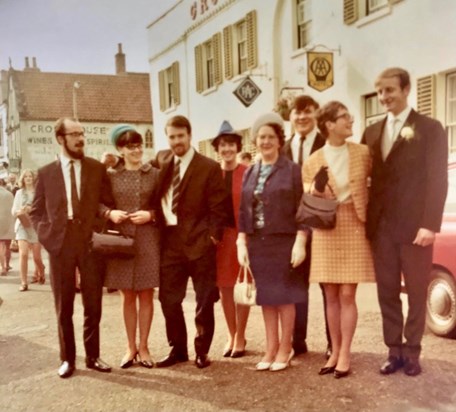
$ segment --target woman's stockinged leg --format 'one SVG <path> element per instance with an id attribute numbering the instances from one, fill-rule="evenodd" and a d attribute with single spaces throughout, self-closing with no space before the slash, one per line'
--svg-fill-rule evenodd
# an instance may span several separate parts
<path id="1" fill-rule="evenodd" d="M 154 289 L 149 289 L 138 292 L 139 302 L 138 322 L 139 330 L 139 354 L 142 360 L 151 360 L 148 345 L 148 339 L 152 323 L 153 315 L 153 297 Z"/>
<path id="2" fill-rule="evenodd" d="M 292 348 L 292 340 L 294 328 L 295 316 L 295 304 L 286 304 L 278 306 L 279 319 L 281 335 L 280 340 L 279 349 L 274 362 L 282 363 L 286 363 L 288 361 Z"/>
<path id="3" fill-rule="evenodd" d="M 233 287 L 219 287 L 221 303 L 225 318 L 228 330 L 228 341 L 225 347 L 225 350 L 233 349 L 236 331 L 236 307 L 233 296 Z"/>
<path id="4" fill-rule="evenodd" d="M 262 309 L 266 335 L 266 351 L 264 357 L 262 358 L 262 362 L 273 362 L 276 356 L 279 346 L 279 340 L 278 327 L 279 319 L 278 310 L 276 306 L 272 306 L 264 305 Z"/>
<path id="5" fill-rule="evenodd" d="M 341 331 L 341 343 L 340 352 L 337 364 L 337 369 L 343 371 L 350 369 L 350 359 L 351 345 L 357 324 L 358 314 L 356 302 L 356 296 L 357 284 L 344 284 L 340 286 L 339 297 L 341 309 L 340 323 Z"/>
<path id="6" fill-rule="evenodd" d="M 326 301 L 326 309 L 328 324 L 332 345 L 332 353 L 330 357 L 327 361 L 325 367 L 332 367 L 337 364 L 341 346 L 340 313 L 341 311 L 339 297 L 339 292 L 340 284 L 333 284 L 325 283 L 323 286 L 325 291 Z"/>
<path id="7" fill-rule="evenodd" d="M 120 292 L 122 299 L 122 309 L 123 315 L 127 338 L 127 352 L 125 356 L 126 358 L 131 359 L 134 357 L 137 351 L 136 342 L 137 314 L 136 300 L 137 296 L 136 292 L 129 290 L 121 290 Z"/>

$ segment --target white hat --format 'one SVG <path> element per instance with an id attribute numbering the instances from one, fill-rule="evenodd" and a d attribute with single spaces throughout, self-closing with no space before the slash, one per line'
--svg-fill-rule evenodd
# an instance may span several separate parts
<path id="1" fill-rule="evenodd" d="M 253 140 L 257 134 L 259 129 L 263 126 L 267 124 L 275 124 L 279 125 L 283 130 L 284 126 L 284 122 L 282 118 L 278 113 L 274 112 L 271 112 L 263 114 L 256 119 L 251 129 L 251 136 Z"/>

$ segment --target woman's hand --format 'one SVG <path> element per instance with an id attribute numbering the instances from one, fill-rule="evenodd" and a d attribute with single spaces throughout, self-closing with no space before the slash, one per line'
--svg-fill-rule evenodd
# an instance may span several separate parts
<path id="1" fill-rule="evenodd" d="M 247 241 L 245 236 L 246 235 L 241 233 L 238 237 L 237 242 L 236 240 L 238 262 L 240 266 L 249 266 L 249 259 L 247 245 Z"/>
<path id="2" fill-rule="evenodd" d="M 132 223 L 139 225 L 147 223 L 152 220 L 151 219 L 151 213 L 148 211 L 144 210 L 141 210 L 128 214 L 128 216 Z"/>
<path id="3" fill-rule="evenodd" d="M 117 224 L 121 223 L 127 219 L 128 219 L 129 215 L 128 214 L 126 211 L 118 210 L 111 210 L 109 213 L 109 218 L 113 223 Z"/>
<path id="4" fill-rule="evenodd" d="M 292 249 L 291 258 L 291 264 L 293 268 L 295 268 L 302 264 L 304 262 L 306 255 L 306 236 L 304 232 L 300 231 L 299 231 L 297 235 Z"/>

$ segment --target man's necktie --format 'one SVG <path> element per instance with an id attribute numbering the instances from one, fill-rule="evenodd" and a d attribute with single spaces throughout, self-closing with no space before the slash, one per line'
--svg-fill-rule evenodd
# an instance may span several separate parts
<path id="1" fill-rule="evenodd" d="M 80 214 L 80 203 L 77 190 L 75 172 L 74 165 L 74 161 L 70 159 L 70 170 L 71 192 L 71 202 L 73 210 L 73 219 L 79 218 Z"/>
<path id="2" fill-rule="evenodd" d="M 398 128 L 400 121 L 396 118 L 392 118 L 392 119 L 388 121 L 387 134 L 383 140 L 382 149 L 383 159 L 385 160 L 390 152 L 394 143 L 396 139 L 396 137 L 399 131 Z"/>
<path id="3" fill-rule="evenodd" d="M 180 161 L 179 159 L 175 159 L 173 174 L 172 185 L 173 190 L 172 199 L 172 210 L 173 214 L 176 214 L 177 210 L 178 201 L 180 193 Z"/>
<path id="4" fill-rule="evenodd" d="M 301 136 L 300 139 L 299 149 L 298 156 L 298 163 L 301 167 L 303 163 L 303 144 L 305 140 L 306 136 Z"/>

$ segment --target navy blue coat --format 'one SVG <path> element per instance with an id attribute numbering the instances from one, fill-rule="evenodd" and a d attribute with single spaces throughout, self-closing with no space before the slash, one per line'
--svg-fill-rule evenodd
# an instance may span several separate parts
<path id="1" fill-rule="evenodd" d="M 295 234 L 299 230 L 306 230 L 306 227 L 297 223 L 295 217 L 303 191 L 301 172 L 300 166 L 283 156 L 285 155 L 280 155 L 265 183 L 264 190 L 262 196 L 264 203 L 264 216 L 265 226 L 263 230 L 263 234 Z M 243 180 L 239 220 L 239 231 L 249 234 L 253 234 L 254 230 L 253 223 L 253 195 L 257 183 L 260 170 L 260 163 L 256 163 L 245 172 Z"/>

